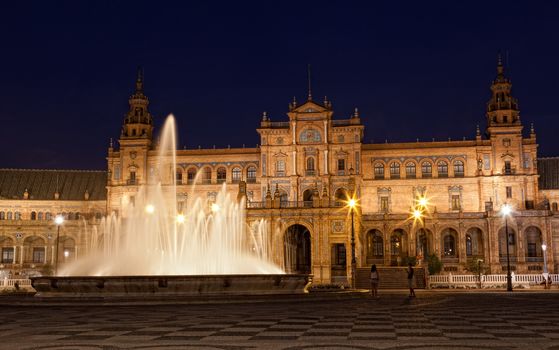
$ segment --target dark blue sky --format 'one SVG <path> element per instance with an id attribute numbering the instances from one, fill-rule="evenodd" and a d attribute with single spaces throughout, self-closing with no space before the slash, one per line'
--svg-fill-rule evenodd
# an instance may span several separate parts
<path id="1" fill-rule="evenodd" d="M 294 95 L 302 102 L 306 95 L 307 63 L 312 65 L 313 96 L 320 102 L 325 94 L 332 100 L 336 117 L 345 118 L 358 106 L 365 128 L 365 142 L 406 141 L 474 137 L 476 124 L 485 127 L 485 104 L 490 95 L 489 86 L 494 77 L 497 50 L 509 51 L 507 73 L 513 82 L 513 93 L 519 100 L 525 132 L 534 121 L 542 156 L 559 155 L 557 136 L 559 113 L 556 103 L 559 92 L 559 28 L 556 21 L 559 5 L 532 2 L 521 5 L 510 2 L 442 2 L 438 4 L 423 2 L 319 2 L 210 2 L 38 1 L 3 4 L 0 13 L 0 140 L 2 148 L 1 167 L 104 169 L 109 137 L 118 138 L 127 100 L 133 89 L 137 65 L 144 66 L 146 91 L 158 126 L 168 113 L 175 113 L 178 123 L 181 146 L 198 147 L 254 145 L 259 142 L 256 131 L 263 111 L 267 111 L 273 120 L 286 120 L 287 106 Z"/>

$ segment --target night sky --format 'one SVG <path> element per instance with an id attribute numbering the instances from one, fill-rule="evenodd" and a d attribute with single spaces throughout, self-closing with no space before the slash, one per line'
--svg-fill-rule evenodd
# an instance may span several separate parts
<path id="1" fill-rule="evenodd" d="M 158 127 L 168 113 L 176 114 L 181 148 L 242 146 L 253 147 L 259 142 L 257 131 L 263 110 L 275 121 L 285 121 L 289 103 L 295 95 L 300 103 L 305 100 L 307 92 L 307 64 L 311 64 L 313 97 L 321 102 L 325 94 L 332 101 L 336 118 L 347 118 L 357 106 L 365 127 L 365 142 L 405 141 L 474 138 L 477 123 L 485 129 L 485 105 L 490 96 L 489 86 L 496 73 L 496 56 L 500 49 L 507 65 L 506 73 L 513 81 L 513 95 L 519 99 L 521 118 L 527 134 L 532 121 L 536 126 L 540 156 L 559 156 L 559 107 L 557 103 L 559 91 L 559 5 L 530 2 L 445 2 L 429 5 L 424 1 L 398 2 L 317 2 L 260 1 L 249 4 L 240 2 L 127 2 L 121 1 L 13 2 L 1 5 L 0 16 L 0 168 L 39 168 L 106 169 L 105 157 L 110 137 L 118 139 L 129 96 L 133 90 L 137 66 L 143 66 L 145 74 L 145 93 L 150 99 L 150 108 Z"/>

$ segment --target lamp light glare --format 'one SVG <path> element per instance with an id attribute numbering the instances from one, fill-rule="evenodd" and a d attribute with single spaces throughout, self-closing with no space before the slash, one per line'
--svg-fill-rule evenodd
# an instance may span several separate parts
<path id="1" fill-rule="evenodd" d="M 211 211 L 214 213 L 218 212 L 220 210 L 220 206 L 218 204 L 214 203 L 212 203 L 211 206 Z"/>
<path id="2" fill-rule="evenodd" d="M 354 207 L 355 209 L 356 203 L 356 202 L 354 198 L 351 198 L 348 202 L 348 206 L 353 209 Z"/>
<path id="3" fill-rule="evenodd" d="M 63 224 L 64 221 L 64 217 L 61 215 L 57 215 L 54 220 L 56 225 L 60 225 Z"/>
<path id="4" fill-rule="evenodd" d="M 427 198 L 423 197 L 422 197 L 418 200 L 418 204 L 423 207 L 427 206 Z"/>
<path id="5" fill-rule="evenodd" d="M 545 252 L 547 248 L 547 246 L 545 243 L 541 245 L 542 250 Z"/>
<path id="6" fill-rule="evenodd" d="M 185 216 L 182 214 L 178 214 L 176 218 L 177 222 L 177 223 L 181 224 L 185 222 Z"/>
<path id="7" fill-rule="evenodd" d="M 416 209 L 414 209 L 413 213 L 413 217 L 416 219 L 420 219 L 422 216 L 422 212 L 420 210 Z"/>
<path id="8" fill-rule="evenodd" d="M 506 204 L 502 207 L 501 211 L 504 216 L 509 216 L 512 211 L 512 209 L 510 205 Z"/>
<path id="9" fill-rule="evenodd" d="M 154 213 L 155 209 L 155 207 L 153 205 L 149 204 L 147 205 L 146 205 L 145 209 L 146 213 L 150 214 Z"/>

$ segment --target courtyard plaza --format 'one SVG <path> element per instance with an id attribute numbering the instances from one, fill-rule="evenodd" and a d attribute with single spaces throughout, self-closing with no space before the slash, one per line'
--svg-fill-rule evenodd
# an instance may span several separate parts
<path id="1" fill-rule="evenodd" d="M 124 300 L 107 302 L 91 300 L 41 300 L 31 297 L 1 296 L 0 301 L 2 312 L 0 316 L 0 349 L 294 349 L 549 349 L 559 349 L 559 294 L 555 291 L 516 291 L 512 293 L 489 291 L 427 291 L 419 290 L 416 298 L 408 298 L 405 291 L 384 291 L 379 299 L 372 299 L 368 293 L 314 293 L 305 295 L 236 297 L 198 300 Z"/>

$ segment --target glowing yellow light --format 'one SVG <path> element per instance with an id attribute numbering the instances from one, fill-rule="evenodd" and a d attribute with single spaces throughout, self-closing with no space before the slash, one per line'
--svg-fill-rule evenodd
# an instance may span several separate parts
<path id="1" fill-rule="evenodd" d="M 218 204 L 214 203 L 212 203 L 211 206 L 211 211 L 214 213 L 218 212 L 220 210 L 220 206 Z"/>
<path id="2" fill-rule="evenodd" d="M 178 214 L 176 218 L 177 222 L 177 223 L 181 224 L 185 222 L 185 216 L 182 214 Z"/>
<path id="3" fill-rule="evenodd" d="M 348 206 L 352 209 L 354 209 L 356 205 L 356 200 L 354 198 L 350 198 L 352 199 L 349 199 L 348 204 Z"/>
<path id="4" fill-rule="evenodd" d="M 423 215 L 421 211 L 417 209 L 416 208 L 413 212 L 413 217 L 417 220 L 421 219 L 421 218 Z"/>
<path id="5" fill-rule="evenodd" d="M 153 205 L 149 204 L 147 205 L 146 205 L 145 209 L 146 213 L 150 214 L 154 213 L 155 209 L 155 207 Z"/>
<path id="6" fill-rule="evenodd" d="M 56 225 L 60 225 L 63 224 L 64 221 L 64 217 L 61 215 L 57 215 L 54 220 Z"/>
<path id="7" fill-rule="evenodd" d="M 505 216 L 509 216 L 511 214 L 512 210 L 511 206 L 509 204 L 505 204 L 501 209 L 502 214 Z"/>
<path id="8" fill-rule="evenodd" d="M 418 204 L 423 207 L 427 206 L 428 202 L 427 198 L 425 197 L 421 197 L 420 199 L 419 197 Z"/>

